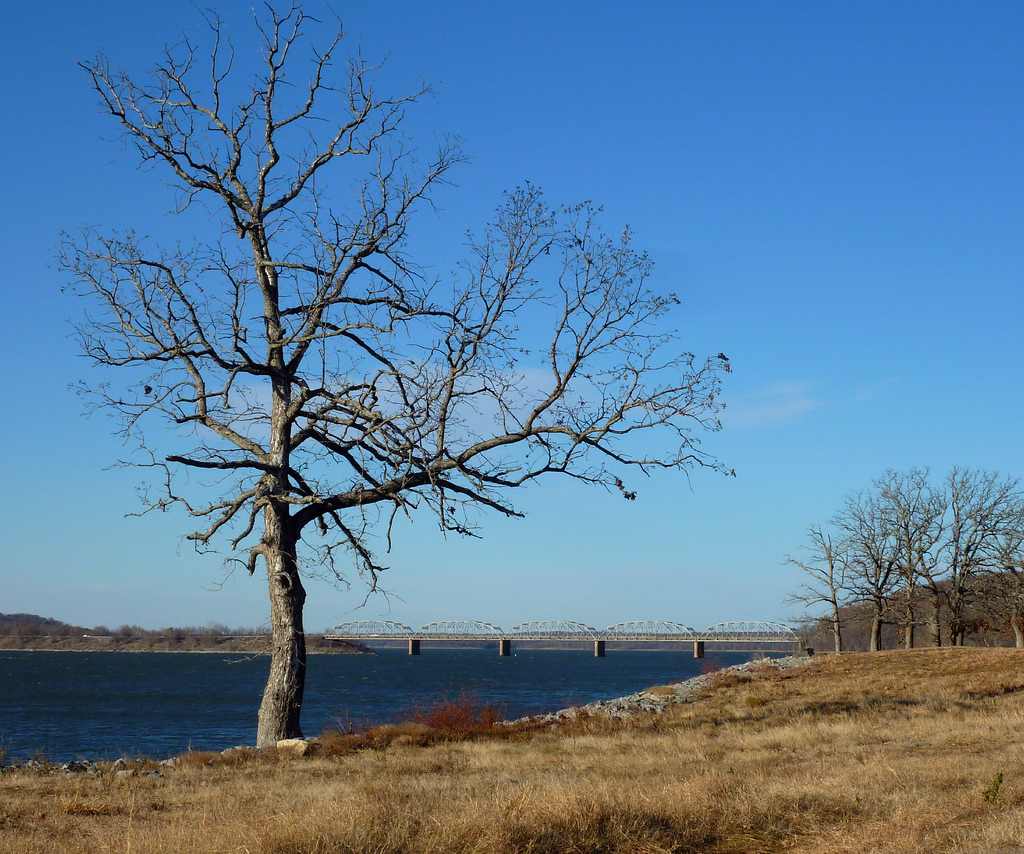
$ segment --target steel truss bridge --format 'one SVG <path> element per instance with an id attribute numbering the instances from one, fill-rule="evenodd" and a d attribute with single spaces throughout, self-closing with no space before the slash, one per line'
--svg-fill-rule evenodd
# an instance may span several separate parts
<path id="1" fill-rule="evenodd" d="M 417 628 L 395 620 L 378 619 L 352 621 L 338 624 L 324 634 L 326 640 L 365 642 L 382 641 L 406 641 L 410 655 L 418 655 L 423 641 L 468 642 L 492 641 L 497 643 L 499 655 L 510 655 L 513 642 L 592 642 L 595 656 L 604 657 L 607 642 L 662 643 L 692 643 L 694 657 L 703 657 L 706 642 L 729 647 L 735 645 L 745 650 L 775 650 L 798 647 L 801 639 L 790 626 L 767 620 L 733 620 L 718 622 L 702 630 L 671 620 L 632 620 L 616 623 L 600 629 L 578 621 L 563 619 L 541 619 L 524 621 L 506 629 L 487 621 L 472 619 L 435 620 Z"/>

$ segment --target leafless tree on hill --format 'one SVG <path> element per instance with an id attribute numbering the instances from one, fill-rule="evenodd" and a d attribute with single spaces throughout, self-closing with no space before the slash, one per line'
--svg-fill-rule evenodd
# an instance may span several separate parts
<path id="1" fill-rule="evenodd" d="M 904 648 L 913 649 L 917 619 L 916 609 L 919 596 L 919 583 L 924 583 L 932 594 L 932 613 L 929 621 L 933 642 L 941 644 L 941 599 L 936 570 L 944 528 L 945 501 L 941 493 L 931 486 L 928 469 L 913 468 L 905 472 L 889 471 L 875 483 L 884 513 L 888 515 L 897 559 L 897 571 L 899 579 L 900 617 L 902 623 Z"/>
<path id="2" fill-rule="evenodd" d="M 869 649 L 876 652 L 882 645 L 882 626 L 889 608 L 889 601 L 899 576 L 899 558 L 892 517 L 876 493 L 858 493 L 847 498 L 834 523 L 847 543 L 848 553 L 848 584 L 854 597 L 870 603 L 872 614 Z"/>
<path id="3" fill-rule="evenodd" d="M 849 624 L 871 620 L 870 649 L 881 646 L 881 627 L 890 614 L 903 631 L 903 646 L 912 648 L 918 611 L 928 605 L 931 641 L 940 647 L 945 629 L 953 645 L 963 645 L 968 634 L 976 635 L 980 643 L 1000 642 L 1001 627 L 1013 630 L 1016 645 L 1024 644 L 1024 499 L 1018 479 L 994 472 L 954 467 L 940 483 L 932 482 L 926 470 L 890 471 L 872 483 L 871 489 L 848 499 L 834 522 L 846 552 L 845 599 L 835 615 Z M 831 631 L 834 616 L 819 620 L 818 632 Z"/>
<path id="4" fill-rule="evenodd" d="M 787 557 L 787 563 L 801 571 L 806 577 L 799 589 L 791 596 L 792 600 L 808 607 L 828 606 L 835 652 L 841 652 L 843 648 L 841 609 L 847 588 L 847 575 L 849 560 L 846 543 L 842 540 L 836 541 L 831 533 L 819 526 L 812 526 L 807 533 L 804 557 Z"/>
<path id="5" fill-rule="evenodd" d="M 1017 520 L 1014 528 L 1001 535 L 997 549 L 997 570 L 988 579 L 992 594 L 990 598 L 996 603 L 995 609 L 998 615 L 1005 619 L 1013 633 L 1015 646 L 1024 649 L 1024 505 L 1018 504 L 1017 511 Z"/>
<path id="6" fill-rule="evenodd" d="M 945 540 L 943 558 L 945 562 L 944 587 L 950 618 L 951 644 L 963 645 L 966 628 L 965 612 L 976 592 L 980 576 L 999 567 L 1004 556 L 1007 538 L 1015 535 L 1019 518 L 1020 488 L 1018 480 L 995 472 L 953 467 L 946 479 L 946 487 L 949 505 L 948 533 Z"/>
<path id="7" fill-rule="evenodd" d="M 561 475 L 634 499 L 629 474 L 720 465 L 699 446 L 702 432 L 718 429 L 719 385 L 729 359 L 680 353 L 666 319 L 679 300 L 649 287 L 653 264 L 625 232 L 613 239 L 601 233 L 592 204 L 553 209 L 530 184 L 506 194 L 493 220 L 471 237 L 466 261 L 453 276 L 428 282 L 408 251 L 413 220 L 462 158 L 457 147 L 444 144 L 419 166 L 400 137 L 406 111 L 420 101 L 423 90 L 395 96 L 378 93 L 369 64 L 356 58 L 339 77 L 334 64 L 342 36 L 309 53 L 308 79 L 293 78 L 309 19 L 296 6 L 261 16 L 262 73 L 240 98 L 220 22 L 210 19 L 211 48 L 170 48 L 144 82 L 113 70 L 103 58 L 82 64 L 103 108 L 122 129 L 137 159 L 173 177 L 183 209 L 200 200 L 211 202 L 207 234 L 193 245 L 157 246 L 132 231 L 67 239 L 61 259 L 90 306 L 79 330 L 84 353 L 111 375 L 90 388 L 99 402 L 118 413 L 131 437 L 158 420 L 175 428 L 175 448 L 163 450 L 164 434 L 144 447 L 160 490 L 145 505 L 153 511 L 179 507 L 200 524 L 188 537 L 201 550 L 222 541 L 250 573 L 265 565 L 270 606 L 273 660 L 259 713 L 258 745 L 299 735 L 306 666 L 303 572 L 322 566 L 343 579 L 348 556 L 373 587 L 384 568 L 372 541 L 377 532 L 389 544 L 394 518 L 425 510 L 445 532 L 474 535 L 481 510 L 519 517 L 509 493 L 536 480 Z M 178 475 L 185 470 L 216 477 L 212 484 L 189 487 Z"/>

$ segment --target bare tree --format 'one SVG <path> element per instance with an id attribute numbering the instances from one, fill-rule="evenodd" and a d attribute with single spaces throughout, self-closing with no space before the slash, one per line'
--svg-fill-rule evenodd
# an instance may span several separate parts
<path id="1" fill-rule="evenodd" d="M 848 582 L 854 597 L 871 603 L 872 617 L 869 645 L 871 652 L 882 648 L 882 625 L 889 607 L 889 600 L 899 575 L 900 558 L 891 514 L 876 493 L 858 493 L 847 498 L 843 508 L 836 516 L 835 525 L 847 543 L 848 553 Z"/>
<path id="2" fill-rule="evenodd" d="M 1004 618 L 1012 631 L 1016 648 L 1024 648 L 1024 505 L 1018 504 L 1016 510 L 1016 524 L 1000 536 L 997 551 L 996 571 L 987 579 L 986 592 L 986 603 L 995 614 Z"/>
<path id="3" fill-rule="evenodd" d="M 940 605 L 941 601 L 938 575 L 936 570 L 939 560 L 939 548 L 944 528 L 945 502 L 941 494 L 930 485 L 928 469 L 914 468 L 906 472 L 889 471 L 875 483 L 883 511 L 888 516 L 897 556 L 897 570 L 900 581 L 900 611 L 904 634 L 904 648 L 913 648 L 917 621 L 916 607 L 918 599 L 919 582 L 924 582 L 932 593 L 932 612 L 930 621 L 933 643 L 941 645 Z"/>
<path id="4" fill-rule="evenodd" d="M 492 222 L 469 238 L 468 258 L 453 275 L 431 282 L 410 256 L 408 236 L 414 217 L 461 159 L 457 148 L 445 144 L 421 166 L 401 141 L 402 118 L 423 93 L 380 95 L 367 62 L 352 59 L 343 75 L 334 74 L 340 34 L 308 54 L 309 78 L 299 83 L 289 71 L 302 57 L 307 17 L 297 5 L 281 14 L 270 7 L 258 21 L 263 67 L 250 89 L 231 76 L 233 56 L 219 21 L 211 17 L 209 52 L 188 42 L 166 52 L 149 79 L 139 82 L 100 59 L 82 64 L 100 101 L 144 164 L 161 168 L 177 182 L 181 209 L 208 199 L 205 240 L 161 248 L 133 233 L 85 235 L 65 242 L 62 263 L 90 304 L 79 330 L 84 353 L 114 378 L 92 388 L 99 402 L 122 416 L 124 433 L 136 438 L 161 490 L 147 497 L 147 510 L 181 507 L 201 525 L 187 537 L 201 550 L 222 542 L 251 575 L 262 558 L 267 574 L 273 652 L 269 677 L 259 712 L 258 745 L 299 735 L 306 665 L 302 574 L 319 566 L 345 579 L 345 553 L 374 589 L 382 570 L 375 535 L 389 546 L 395 516 L 427 510 L 445 532 L 474 535 L 482 510 L 519 517 L 508 493 L 543 477 L 561 475 L 635 498 L 626 473 L 722 466 L 700 449 L 700 433 L 718 428 L 719 385 L 729 359 L 677 353 L 665 317 L 679 300 L 650 288 L 651 260 L 634 247 L 628 230 L 613 240 L 600 232 L 593 205 L 552 208 L 530 184 L 506 194 Z M 216 478 L 187 495 L 178 476 L 185 470 Z M 140 429 L 161 419 L 173 429 L 146 443 Z M 326 180 L 339 164 L 348 167 L 338 188 Z"/>
<path id="5" fill-rule="evenodd" d="M 951 644 L 963 646 L 966 629 L 965 612 L 976 592 L 979 578 L 993 568 L 998 568 L 1006 554 L 1006 537 L 1016 532 L 1019 513 L 1020 490 L 1018 480 L 997 473 L 954 467 L 946 478 L 947 499 L 949 508 L 948 531 L 943 548 L 945 565 L 945 596 L 950 615 Z"/>
<path id="6" fill-rule="evenodd" d="M 831 534 L 818 525 L 808 528 L 804 558 L 788 557 L 786 562 L 800 570 L 806 578 L 790 599 L 807 607 L 828 606 L 835 652 L 842 652 L 843 646 L 841 608 L 847 587 L 848 556 L 846 543 L 841 540 L 836 542 Z"/>

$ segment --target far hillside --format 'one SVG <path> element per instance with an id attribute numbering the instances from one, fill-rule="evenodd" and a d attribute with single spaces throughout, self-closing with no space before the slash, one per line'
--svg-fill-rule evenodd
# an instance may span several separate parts
<path id="1" fill-rule="evenodd" d="M 101 625 L 90 628 L 69 624 L 59 620 L 34 614 L 0 614 L 0 650 L 79 651 L 154 652 L 237 652 L 270 653 L 270 633 L 264 628 L 232 628 L 219 624 L 197 627 L 170 627 L 154 630 L 132 625 L 123 625 L 116 629 Z M 371 652 L 365 647 L 354 643 L 324 640 L 322 636 L 306 634 L 308 652 L 346 654 Z"/>
<path id="2" fill-rule="evenodd" d="M 0 613 L 0 635 L 37 634 L 47 634 L 64 636 L 85 633 L 92 631 L 86 628 L 65 623 L 56 619 L 28 613 L 18 613 L 6 614 Z"/>

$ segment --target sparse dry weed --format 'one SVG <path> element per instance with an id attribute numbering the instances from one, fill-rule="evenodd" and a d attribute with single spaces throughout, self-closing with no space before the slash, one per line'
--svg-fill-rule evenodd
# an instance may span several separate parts
<path id="1" fill-rule="evenodd" d="M 1008 650 L 956 649 L 826 657 L 802 669 L 721 675 L 699 701 L 625 724 L 587 716 L 553 729 L 492 734 L 454 711 L 446 718 L 469 732 L 458 738 L 422 721 L 354 733 L 325 734 L 320 754 L 301 759 L 245 750 L 219 757 L 194 753 L 163 776 L 76 778 L 15 772 L 0 776 L 0 852 L 97 851 L 167 852 L 200 851 L 306 854 L 333 852 L 688 852 L 1019 851 L 1024 832 L 1024 755 L 1019 736 L 1024 719 L 1024 654 Z"/>
<path id="2" fill-rule="evenodd" d="M 658 685 L 646 689 L 646 693 L 655 696 L 673 696 L 675 693 L 675 688 L 670 685 Z"/>

